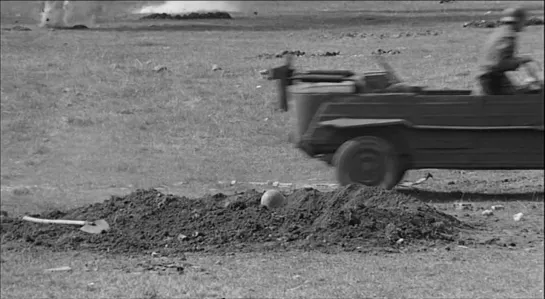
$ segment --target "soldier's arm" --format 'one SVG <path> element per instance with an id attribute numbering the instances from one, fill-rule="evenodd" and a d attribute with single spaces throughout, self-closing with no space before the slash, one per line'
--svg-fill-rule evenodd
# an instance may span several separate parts
<path id="1" fill-rule="evenodd" d="M 515 37 L 508 36 L 502 38 L 496 45 L 496 49 L 498 56 L 497 72 L 515 71 L 521 64 L 521 62 L 518 58 L 514 57 L 515 41 Z"/>

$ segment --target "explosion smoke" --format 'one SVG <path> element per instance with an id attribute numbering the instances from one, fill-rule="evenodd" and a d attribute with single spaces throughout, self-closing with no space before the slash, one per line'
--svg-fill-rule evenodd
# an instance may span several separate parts
<path id="1" fill-rule="evenodd" d="M 237 1 L 165 1 L 164 3 L 157 5 L 158 4 L 150 5 L 146 6 L 136 11 L 136 13 L 145 14 L 157 13 L 178 14 L 182 13 L 203 12 L 214 12 L 218 11 L 227 12 L 235 12 L 239 11 L 239 5 Z"/>
<path id="2" fill-rule="evenodd" d="M 44 1 L 43 10 L 41 14 L 41 18 L 40 27 L 65 27 L 73 25 L 84 25 L 88 27 L 91 27 L 95 25 L 96 14 L 101 12 L 101 4 L 97 1 Z"/>
<path id="3" fill-rule="evenodd" d="M 217 11 L 228 12 L 235 12 L 240 11 L 240 1 L 164 1 L 160 2 L 154 1 L 68 1 L 43 1 L 40 26 L 53 28 L 66 27 L 77 25 L 84 25 L 88 27 L 93 27 L 97 16 L 110 15 L 114 15 L 118 13 L 136 13 L 140 14 L 159 13 L 178 14 L 182 13 L 203 12 L 213 12 Z"/>

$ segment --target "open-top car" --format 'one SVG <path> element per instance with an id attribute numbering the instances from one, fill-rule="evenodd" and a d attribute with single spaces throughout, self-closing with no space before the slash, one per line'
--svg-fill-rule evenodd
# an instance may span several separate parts
<path id="1" fill-rule="evenodd" d="M 290 139 L 295 145 L 309 156 L 320 159 L 335 167 L 338 182 L 342 185 L 357 183 L 391 189 L 399 183 L 407 170 L 424 168 L 489 170 L 500 169 L 544 169 L 544 98 L 543 79 L 533 80 L 520 87 L 516 95 L 478 95 L 469 90 L 436 90 L 403 84 L 384 60 L 377 59 L 385 70 L 381 72 L 366 72 L 359 74 L 349 71 L 317 71 L 296 72 L 291 65 L 291 57 L 287 57 L 285 65 L 262 72 L 269 80 L 279 80 L 279 104 L 284 111 L 292 110 L 294 124 Z"/>

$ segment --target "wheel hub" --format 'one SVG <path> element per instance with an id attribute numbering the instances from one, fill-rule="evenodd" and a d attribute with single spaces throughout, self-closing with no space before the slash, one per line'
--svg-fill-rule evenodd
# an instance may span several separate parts
<path id="1" fill-rule="evenodd" d="M 356 167 L 355 172 L 355 179 L 359 182 L 369 186 L 373 186 L 377 185 L 381 182 L 385 172 L 383 163 L 382 162 L 382 158 L 380 154 L 376 152 L 365 151 L 360 153 L 358 159 L 358 165 L 353 165 Z"/>

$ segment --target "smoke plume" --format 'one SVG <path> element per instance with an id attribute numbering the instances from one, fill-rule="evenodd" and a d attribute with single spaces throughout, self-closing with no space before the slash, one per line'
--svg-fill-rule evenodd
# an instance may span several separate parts
<path id="1" fill-rule="evenodd" d="M 99 1 L 44 1 L 41 16 L 40 27 L 63 27 L 77 25 L 85 25 L 92 28 L 95 24 L 96 15 L 101 12 L 102 6 Z"/>
<path id="2" fill-rule="evenodd" d="M 137 13 L 144 14 L 157 13 L 178 14 L 182 13 L 201 12 L 211 12 L 215 11 L 230 12 L 234 12 L 239 11 L 239 3 L 236 1 L 165 1 L 160 4 L 156 4 L 145 6 L 135 12 Z"/>
<path id="3" fill-rule="evenodd" d="M 53 28 L 58 27 L 68 27 L 76 25 L 84 25 L 88 27 L 95 27 L 96 17 L 111 16 L 118 14 L 136 13 L 140 14 L 159 13 L 178 14 L 196 12 L 211 12 L 215 11 L 230 12 L 236 12 L 240 11 L 242 1 L 141 1 L 68 1 L 42 1 L 42 11 L 40 17 L 40 26 Z"/>

